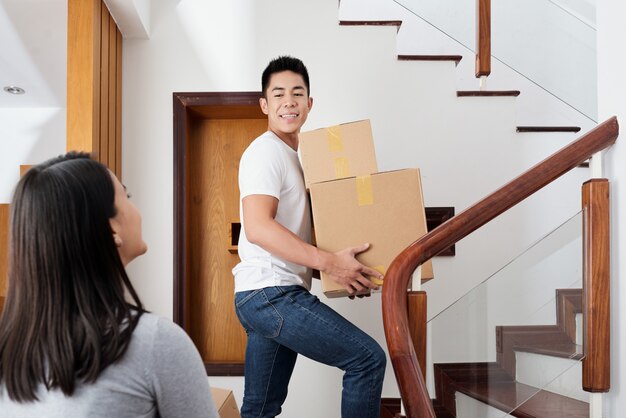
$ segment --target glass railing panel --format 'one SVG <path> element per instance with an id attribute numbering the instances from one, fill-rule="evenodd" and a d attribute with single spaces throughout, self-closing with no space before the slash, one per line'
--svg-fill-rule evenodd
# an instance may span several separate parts
<path id="1" fill-rule="evenodd" d="M 482 400 L 493 416 L 506 416 L 527 402 L 532 402 L 536 395 L 544 396 L 546 391 L 582 401 L 586 395 L 582 392 L 581 374 L 576 372 L 582 358 L 582 349 L 576 343 L 576 336 L 563 332 L 567 321 L 570 329 L 576 329 L 576 311 L 561 317 L 561 323 L 557 325 L 557 304 L 565 304 L 582 297 L 582 216 L 580 212 L 542 238 L 498 271 L 429 321 L 431 336 L 431 359 L 435 366 L 457 381 L 458 399 L 467 401 L 466 397 Z M 485 405 L 472 404 L 474 408 L 485 408 Z"/>
<path id="2" fill-rule="evenodd" d="M 592 121 L 597 122 L 596 36 L 594 11 L 579 7 L 570 0 L 491 0 L 491 51 L 493 58 L 507 66 Z M 393 0 L 399 5 L 472 51 L 476 53 L 476 0 Z"/>

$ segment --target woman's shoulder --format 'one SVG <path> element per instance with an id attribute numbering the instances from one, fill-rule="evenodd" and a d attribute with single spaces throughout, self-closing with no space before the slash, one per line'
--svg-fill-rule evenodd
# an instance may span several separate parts
<path id="1" fill-rule="evenodd" d="M 178 325 L 171 320 L 165 317 L 150 313 L 142 314 L 136 327 L 133 333 L 133 343 L 143 352 L 142 346 L 146 346 L 158 356 L 162 355 L 164 351 L 187 349 L 195 350 L 195 346 L 186 332 Z"/>
<path id="2" fill-rule="evenodd" d="M 159 339 L 180 338 L 187 339 L 188 337 L 184 330 L 178 325 L 168 318 L 152 313 L 143 313 L 140 318 L 136 327 L 133 333 L 133 337 L 146 338 L 152 340 Z"/>

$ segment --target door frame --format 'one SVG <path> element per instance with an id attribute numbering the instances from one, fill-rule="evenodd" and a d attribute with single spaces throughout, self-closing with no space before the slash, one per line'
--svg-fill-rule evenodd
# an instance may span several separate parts
<path id="1" fill-rule="evenodd" d="M 209 119 L 214 118 L 265 118 L 259 107 L 260 92 L 173 92 L 173 196 L 174 200 L 173 223 L 173 270 L 174 297 L 173 316 L 173 321 L 188 332 L 189 308 L 187 302 L 189 298 L 189 279 L 186 272 L 187 248 L 187 173 L 187 141 L 189 133 L 189 127 L 193 120 L 199 118 Z M 218 376 L 243 376 L 244 363 L 217 363 L 205 362 L 207 375 Z"/>

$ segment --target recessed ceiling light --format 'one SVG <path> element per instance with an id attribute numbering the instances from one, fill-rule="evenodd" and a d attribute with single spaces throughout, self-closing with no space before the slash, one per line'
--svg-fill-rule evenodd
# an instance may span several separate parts
<path id="1" fill-rule="evenodd" d="M 25 92 L 25 90 L 19 87 L 11 85 L 12 86 L 5 86 L 3 90 L 8 93 L 17 95 L 24 94 Z"/>

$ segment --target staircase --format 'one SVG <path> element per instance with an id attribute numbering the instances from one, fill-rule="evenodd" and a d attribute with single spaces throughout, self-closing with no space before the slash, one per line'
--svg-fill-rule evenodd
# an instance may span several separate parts
<path id="1" fill-rule="evenodd" d="M 516 358 L 517 352 L 534 353 L 544 356 L 571 359 L 575 363 L 582 358 L 581 346 L 576 344 L 575 329 L 575 315 L 582 312 L 582 289 L 558 289 L 556 298 L 557 320 L 556 325 L 500 326 L 496 328 L 496 335 L 498 362 L 450 363 L 439 363 L 434 365 L 436 402 L 442 405 L 444 410 L 438 413 L 437 417 L 467 417 L 472 415 L 457 412 L 457 394 L 460 393 L 515 417 L 530 418 L 589 417 L 589 403 L 521 382 L 517 380 Z"/>
<path id="2" fill-rule="evenodd" d="M 582 390 L 580 367 L 575 367 L 582 358 L 580 341 L 576 340 L 576 315 L 582 313 L 582 300 L 581 289 L 557 289 L 556 294 L 556 325 L 500 325 L 495 328 L 495 341 L 496 361 L 452 363 L 437 363 L 433 364 L 434 386 L 431 390 L 431 396 L 436 395 L 433 405 L 437 417 L 444 418 L 450 417 L 469 418 L 508 416 L 528 418 L 551 417 L 589 417 L 588 397 Z M 552 358 L 571 362 L 568 366 L 559 365 L 562 369 L 571 367 L 579 372 L 574 377 L 578 382 L 578 394 L 573 395 L 566 389 L 561 389 L 557 381 L 548 387 L 535 383 L 525 370 L 519 371 L 516 367 L 518 357 L 538 356 L 549 365 Z M 516 128 L 521 140 L 533 140 L 535 136 L 562 138 L 580 131 L 582 127 L 564 124 L 559 120 L 553 126 L 544 122 L 519 124 Z M 458 67 L 464 56 L 456 54 L 401 53 L 396 57 L 400 61 L 429 62 L 448 61 Z M 456 93 L 459 101 L 477 98 L 517 97 L 524 93 L 517 90 L 483 90 L 459 89 Z M 347 19 L 344 12 L 344 19 L 338 23 L 343 26 L 395 26 L 399 31 L 403 22 L 388 15 L 379 20 L 369 18 L 358 20 Z M 396 417 L 400 412 L 399 400 L 384 399 L 381 417 Z M 581 120 L 581 125 L 588 129 L 588 121 Z M 587 163 L 581 163 L 578 167 L 589 167 Z M 564 140 L 571 141 L 572 135 Z"/>

